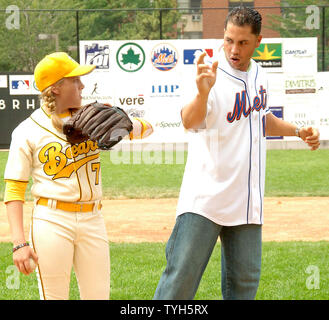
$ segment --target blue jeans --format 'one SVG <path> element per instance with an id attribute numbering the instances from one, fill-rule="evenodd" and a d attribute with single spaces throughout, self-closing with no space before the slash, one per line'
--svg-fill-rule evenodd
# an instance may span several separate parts
<path id="1" fill-rule="evenodd" d="M 198 288 L 200 281 L 219 236 L 221 240 L 221 282 L 223 299 L 254 299 L 258 288 L 261 266 L 261 245 L 262 247 L 261 225 L 252 224 L 233 226 L 228 227 L 219 225 L 200 215 L 192 213 L 186 213 L 179 216 L 178 217 L 174 228 L 166 246 L 166 253 L 167 265 L 160 279 L 153 300 L 189 300 L 193 299 Z"/>

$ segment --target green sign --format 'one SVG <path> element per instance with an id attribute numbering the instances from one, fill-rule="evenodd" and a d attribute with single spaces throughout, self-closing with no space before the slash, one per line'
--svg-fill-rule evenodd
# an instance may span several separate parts
<path id="1" fill-rule="evenodd" d="M 135 72 L 141 69 L 144 64 L 145 60 L 145 55 L 144 51 L 141 46 L 135 43 L 129 42 L 120 47 L 118 51 L 117 50 L 116 59 L 118 64 L 121 69 L 128 72 Z"/>
<path id="2" fill-rule="evenodd" d="M 275 68 L 282 67 L 282 43 L 264 43 L 266 44 L 261 44 L 257 49 L 256 47 L 253 57 L 253 59 L 257 62 L 263 67 L 270 68 Z"/>

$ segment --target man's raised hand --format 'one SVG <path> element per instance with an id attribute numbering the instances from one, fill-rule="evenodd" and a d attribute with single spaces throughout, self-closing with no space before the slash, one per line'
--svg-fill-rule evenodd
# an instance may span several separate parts
<path id="1" fill-rule="evenodd" d="M 218 61 L 216 61 L 210 66 L 204 63 L 204 58 L 206 55 L 205 51 L 199 57 L 197 61 L 197 73 L 196 82 L 198 90 L 201 95 L 208 95 L 210 91 L 211 87 L 212 88 L 216 81 L 216 77 L 218 64 Z"/>

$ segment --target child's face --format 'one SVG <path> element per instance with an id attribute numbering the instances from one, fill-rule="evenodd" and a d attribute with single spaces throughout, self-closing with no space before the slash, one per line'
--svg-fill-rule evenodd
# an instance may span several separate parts
<path id="1" fill-rule="evenodd" d="M 76 77 L 64 78 L 62 82 L 57 86 L 54 92 L 56 95 L 56 99 L 57 113 L 62 113 L 66 111 L 71 108 L 80 108 L 82 98 L 81 94 L 84 87 L 83 83 L 81 81 L 79 76 Z"/>

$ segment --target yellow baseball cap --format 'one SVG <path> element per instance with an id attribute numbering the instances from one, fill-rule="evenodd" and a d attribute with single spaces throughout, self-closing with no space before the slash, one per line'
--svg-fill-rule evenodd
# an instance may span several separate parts
<path id="1" fill-rule="evenodd" d="M 65 52 L 56 52 L 46 56 L 39 62 L 35 68 L 34 74 L 35 82 L 37 87 L 41 92 L 48 87 L 54 84 L 61 79 L 70 77 L 86 75 L 87 74 L 94 70 L 96 66 L 92 65 L 81 65 L 78 63 Z"/>

